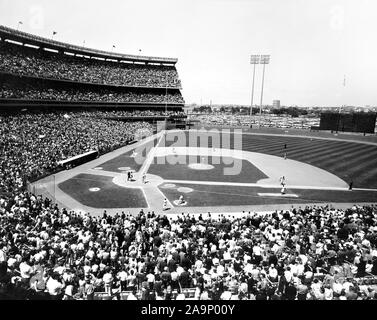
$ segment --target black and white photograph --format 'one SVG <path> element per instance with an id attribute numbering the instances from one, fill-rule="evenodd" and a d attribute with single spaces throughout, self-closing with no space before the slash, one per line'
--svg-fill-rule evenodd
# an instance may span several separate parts
<path id="1" fill-rule="evenodd" d="M 377 300 L 377 43 L 377 2 L 369 0 L 76 0 L 0 0 L 0 301 L 52 301 L 60 307 L 67 301 L 89 300 L 100 308 L 104 302 L 120 305 L 137 320 L 147 316 L 166 318 L 184 317 L 231 318 L 242 308 L 247 311 L 262 300 L 266 309 L 280 301 L 280 306 L 295 300 L 326 301 L 342 300 L 365 301 Z"/>

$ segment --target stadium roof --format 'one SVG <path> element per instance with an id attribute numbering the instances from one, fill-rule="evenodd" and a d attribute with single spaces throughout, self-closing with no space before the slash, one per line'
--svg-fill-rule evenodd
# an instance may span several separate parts
<path id="1" fill-rule="evenodd" d="M 146 56 L 130 55 L 110 52 L 74 45 L 45 38 L 24 32 L 0 25 L 0 38 L 15 41 L 23 44 L 27 44 L 49 49 L 67 52 L 74 54 L 77 54 L 106 59 L 113 59 L 123 61 L 149 63 L 170 64 L 175 65 L 179 59 L 175 58 L 152 57 Z"/>

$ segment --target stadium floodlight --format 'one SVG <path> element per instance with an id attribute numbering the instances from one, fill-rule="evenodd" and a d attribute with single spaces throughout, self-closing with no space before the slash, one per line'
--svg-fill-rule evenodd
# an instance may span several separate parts
<path id="1" fill-rule="evenodd" d="M 250 116 L 250 128 L 251 126 L 252 108 L 253 106 L 254 89 L 255 73 L 255 68 L 256 64 L 259 64 L 260 60 L 260 55 L 251 55 L 250 60 L 250 64 L 253 65 L 253 72 L 252 89 L 251 101 Z"/>
<path id="2" fill-rule="evenodd" d="M 253 65 L 258 64 L 259 64 L 260 60 L 260 55 L 251 55 L 250 62 L 250 64 L 255 64 Z"/>
<path id="3" fill-rule="evenodd" d="M 262 84 L 261 92 L 260 107 L 259 127 L 260 129 L 261 125 L 262 110 L 263 96 L 264 86 L 265 70 L 265 66 L 270 63 L 270 55 L 261 55 L 260 64 L 264 65 L 263 66 Z"/>
<path id="4" fill-rule="evenodd" d="M 270 60 L 270 55 L 261 55 L 260 60 L 260 64 L 269 64 Z"/>
<path id="5" fill-rule="evenodd" d="M 20 25 L 23 25 L 23 22 L 22 21 L 18 21 L 17 28 L 17 32 L 19 29 Z"/>

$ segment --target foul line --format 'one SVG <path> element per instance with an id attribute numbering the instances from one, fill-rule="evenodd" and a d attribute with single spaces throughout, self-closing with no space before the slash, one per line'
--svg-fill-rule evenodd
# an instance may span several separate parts
<path id="1" fill-rule="evenodd" d="M 161 142 L 163 137 L 164 137 L 164 134 L 162 133 L 161 137 L 160 137 L 156 147 L 153 147 L 149 152 L 145 161 L 143 165 L 138 172 L 139 173 L 147 173 L 154 159 L 156 151 L 158 146 Z"/>
<path id="2" fill-rule="evenodd" d="M 360 191 L 366 191 L 377 192 L 377 189 L 373 189 L 361 188 L 354 188 L 351 190 Z"/>
<path id="3" fill-rule="evenodd" d="M 245 183 L 229 182 L 207 181 L 199 181 L 177 180 L 164 180 L 163 183 L 185 184 L 208 185 L 236 186 L 245 187 L 267 188 L 276 189 L 280 189 L 283 187 L 280 185 L 269 185 L 263 184 L 265 185 L 254 183 Z M 344 191 L 348 191 L 348 188 L 327 187 L 305 186 L 300 186 L 290 185 L 285 188 L 293 189 L 316 190 L 323 190 Z M 364 189 L 370 191 L 377 191 L 376 189 Z M 356 190 L 358 189 L 353 189 Z"/>
<path id="4" fill-rule="evenodd" d="M 175 208 L 175 206 L 171 203 L 169 199 L 162 190 L 161 191 L 159 187 L 156 187 L 156 188 L 160 194 L 165 198 L 163 199 L 166 199 L 169 205 L 173 208 Z"/>

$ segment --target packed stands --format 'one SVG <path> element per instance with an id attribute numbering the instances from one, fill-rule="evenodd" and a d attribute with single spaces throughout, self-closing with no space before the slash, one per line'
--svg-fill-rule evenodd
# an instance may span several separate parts
<path id="1" fill-rule="evenodd" d="M 0 115 L 0 192 L 16 192 L 22 190 L 25 186 L 26 179 L 33 179 L 55 171 L 59 168 L 58 162 L 62 160 L 97 149 L 100 155 L 125 145 L 132 140 L 139 130 L 148 131 L 151 135 L 153 131 L 152 125 L 145 122 L 126 122 L 104 119 L 102 112 L 88 111 L 86 112 L 37 112 L 33 113 L 27 112 L 16 114 Z"/>
<path id="2" fill-rule="evenodd" d="M 184 103 L 183 97 L 178 91 L 173 94 L 164 94 L 146 91 L 139 91 L 135 92 L 131 91 L 119 91 L 102 88 L 97 89 L 73 88 L 58 88 L 42 86 L 43 85 L 28 84 L 24 86 L 16 85 L 16 86 L 3 83 L 0 93 L 0 99 L 15 99 L 38 100 L 65 101 L 73 101 L 77 102 L 90 101 L 115 103 L 176 103 L 180 104 Z"/>
<path id="3" fill-rule="evenodd" d="M 106 85 L 141 87 L 181 88 L 181 84 L 175 67 L 165 66 L 130 64 L 90 59 L 76 57 L 38 50 L 9 43 L 3 42 L 0 45 L 0 71 L 19 75 L 42 78 Z"/>
<path id="4" fill-rule="evenodd" d="M 101 117 L 105 118 L 110 117 L 110 118 L 114 117 L 118 117 L 122 118 L 127 117 L 131 118 L 134 117 L 184 117 L 186 116 L 185 112 L 181 111 L 176 111 L 172 110 L 168 111 L 162 110 L 153 110 L 147 109 L 149 110 L 139 110 L 129 111 L 123 110 L 101 111 L 97 111 L 96 114 L 97 117 Z"/>
<path id="5" fill-rule="evenodd" d="M 201 215 L 196 217 L 184 214 L 174 218 L 142 212 L 135 217 L 121 212 L 112 217 L 104 213 L 102 217 L 93 217 L 88 214 L 80 214 L 60 208 L 49 200 L 26 193 L 15 193 L 10 197 L 0 197 L 0 293 L 0 299 L 105 300 L 283 300 L 376 300 L 377 250 L 377 207 L 369 206 L 362 207 L 356 206 L 346 210 L 337 210 L 326 207 L 309 207 L 265 214 L 245 213 L 242 217 Z"/>
<path id="6" fill-rule="evenodd" d="M 36 101 L 44 102 L 48 101 L 65 103 L 70 102 L 70 106 L 82 106 L 83 102 L 89 105 L 94 103 L 105 104 L 136 104 L 142 106 L 147 103 L 149 107 L 165 105 L 169 108 L 183 108 L 184 100 L 181 93 L 181 84 L 176 67 L 177 59 L 137 56 L 127 55 L 80 47 L 43 38 L 37 36 L 0 26 L 0 106 L 16 106 L 18 102 L 23 105 L 27 101 L 35 105 Z"/>

